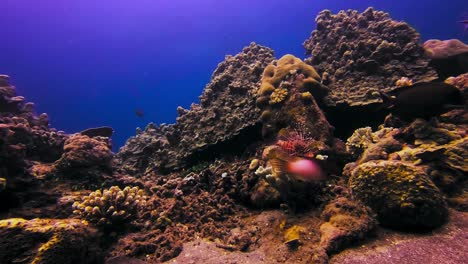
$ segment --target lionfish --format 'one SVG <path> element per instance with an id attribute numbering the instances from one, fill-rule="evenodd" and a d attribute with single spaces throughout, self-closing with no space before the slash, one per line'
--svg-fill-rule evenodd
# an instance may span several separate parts
<path id="1" fill-rule="evenodd" d="M 315 181 L 324 179 L 324 173 L 316 161 L 311 159 L 315 156 L 312 151 L 311 144 L 314 140 L 307 131 L 307 129 L 303 122 L 299 122 L 295 124 L 295 128 L 282 139 L 278 140 L 276 144 L 279 148 L 271 152 L 270 160 L 269 161 L 272 167 L 273 173 L 277 175 L 281 175 L 286 173 L 296 179 L 304 181 Z"/>
<path id="2" fill-rule="evenodd" d="M 312 151 L 311 145 L 314 141 L 303 122 L 297 122 L 294 129 L 285 136 L 278 140 L 276 144 L 290 156 L 298 156 L 308 158 L 313 158 L 314 154 Z"/>

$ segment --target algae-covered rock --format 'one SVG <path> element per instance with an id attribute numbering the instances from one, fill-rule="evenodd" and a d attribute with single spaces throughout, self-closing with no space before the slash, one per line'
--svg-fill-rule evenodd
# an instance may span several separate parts
<path id="1" fill-rule="evenodd" d="M 401 228 L 432 228 L 437 227 L 443 224 L 447 217 L 447 206 L 442 194 L 440 191 L 421 168 L 399 161 L 372 161 L 361 164 L 353 170 L 349 183 L 351 189 L 354 195 L 375 211 L 381 224 L 387 226 Z"/>
<path id="2" fill-rule="evenodd" d="M 301 239 L 302 234 L 306 232 L 307 231 L 306 228 L 302 227 L 303 226 L 294 225 L 286 230 L 284 234 L 285 245 L 286 244 L 292 248 L 296 246 L 301 243 L 300 239 Z"/>
<path id="3" fill-rule="evenodd" d="M 320 227 L 321 237 L 320 242 L 320 246 L 325 249 L 327 253 L 332 253 L 341 251 L 345 247 L 354 242 L 364 239 L 377 225 L 374 214 L 370 209 L 370 208 L 358 202 L 345 197 L 339 197 L 328 204 L 323 211 L 321 217 L 325 222 Z"/>
<path id="4" fill-rule="evenodd" d="M 84 221 L 73 219 L 37 219 L 27 220 L 20 218 L 11 218 L 13 219 L 0 220 L 0 263 L 23 263 L 46 264 L 58 263 L 62 264 L 73 263 L 99 263 L 100 253 L 98 249 L 97 235 L 96 230 L 92 228 Z"/>

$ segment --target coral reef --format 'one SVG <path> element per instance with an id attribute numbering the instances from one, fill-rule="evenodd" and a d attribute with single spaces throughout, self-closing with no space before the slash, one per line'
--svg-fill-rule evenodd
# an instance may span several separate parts
<path id="1" fill-rule="evenodd" d="M 0 263 L 35 263 L 39 264 L 68 263 L 97 263 L 102 261 L 102 259 L 97 232 L 84 221 L 73 219 L 37 219 L 27 220 L 19 218 L 13 218 L 5 220 L 0 220 Z"/>
<path id="2" fill-rule="evenodd" d="M 322 76 L 323 81 L 330 89 L 330 95 L 326 98 L 327 105 L 334 106 L 340 104 L 345 104 L 351 106 L 359 106 L 381 102 L 378 91 L 391 89 L 397 80 L 405 76 L 416 82 L 438 78 L 435 72 L 429 65 L 429 60 L 424 57 L 424 51 L 419 45 L 420 35 L 406 23 L 392 20 L 388 13 L 368 8 L 362 14 L 354 10 L 341 11 L 337 14 L 333 14 L 328 10 L 323 11 L 316 17 L 317 28 L 303 44 L 308 53 L 313 56 L 305 61 L 314 66 Z"/>
<path id="3" fill-rule="evenodd" d="M 380 223 L 387 226 L 402 228 L 433 228 L 444 224 L 448 213 L 446 203 L 442 194 L 426 174 L 420 169 L 413 165 L 397 161 L 370 161 L 360 165 L 352 171 L 352 175 L 349 181 L 353 194 L 376 212 Z"/>
<path id="4" fill-rule="evenodd" d="M 170 169 L 175 169 L 192 165 L 191 161 L 196 156 L 209 155 L 210 152 L 224 152 L 244 146 L 245 140 L 250 138 L 255 141 L 258 137 L 259 112 L 255 106 L 256 96 L 261 75 L 265 66 L 273 60 L 273 53 L 271 49 L 252 43 L 235 56 L 227 56 L 224 62 L 220 63 L 214 72 L 210 82 L 205 88 L 203 93 L 200 97 L 200 104 L 192 104 L 190 111 L 180 107 L 176 110 L 180 113 L 174 125 L 162 125 L 158 127 L 151 125 L 134 137 L 129 139 L 125 146 L 120 150 L 116 157 L 116 161 L 122 171 L 134 175 L 141 175 L 148 171 L 166 172 Z"/>
<path id="5" fill-rule="evenodd" d="M 436 69 L 438 73 L 440 78 L 445 78 L 465 73 L 468 71 L 468 46 L 459 40 L 455 39 L 445 40 L 444 41 L 435 39 L 431 39 L 424 42 L 423 47 L 427 56 L 431 59 L 431 65 Z"/>
<path id="6" fill-rule="evenodd" d="M 262 159 L 266 166 L 256 171 L 257 175 L 261 176 L 278 189 L 284 200 L 293 201 L 289 194 L 300 193 L 308 189 L 302 183 L 297 186 L 298 179 L 291 174 L 286 173 L 284 163 L 287 160 L 301 157 L 308 158 L 313 158 L 318 155 L 329 155 L 334 140 L 332 133 L 333 128 L 327 121 L 324 114 L 315 100 L 321 100 L 328 90 L 320 82 L 320 78 L 313 68 L 292 55 L 285 55 L 276 62 L 267 66 L 263 72 L 261 88 L 258 92 L 257 104 L 262 111 L 261 119 L 263 127 L 262 132 L 265 137 L 276 137 L 276 144 L 265 148 L 262 155 Z M 282 91 L 280 97 L 277 91 Z M 303 93 L 310 94 L 304 97 Z"/>
<path id="7" fill-rule="evenodd" d="M 467 74 L 430 84 L 430 90 L 420 82 L 438 78 L 419 43 L 419 34 L 406 23 L 392 20 L 388 14 L 370 8 L 362 13 L 350 10 L 333 15 L 327 9 L 317 16 L 317 28 L 304 44 L 311 57 L 303 61 L 291 55 L 275 60 L 272 49 L 252 43 L 235 56 L 228 56 L 218 65 L 197 103 L 186 109 L 179 107 L 176 124 L 148 124 L 144 130 L 139 129 L 114 156 L 111 150 L 112 127 L 91 128 L 72 135 L 49 128 L 47 114 L 34 115 L 32 103 L 17 95 L 7 76 L 0 75 L 0 201 L 0 263 L 159 263 L 169 261 L 176 263 L 200 262 L 211 263 L 327 263 L 339 258 L 341 253 L 366 251 L 366 246 L 347 249 L 357 243 L 370 243 L 373 249 L 381 243 L 400 260 L 413 246 L 400 247 L 399 242 L 412 237 L 421 242 L 417 234 L 396 232 L 376 225 L 413 230 L 440 227 L 424 235 L 434 243 L 441 233 L 460 239 L 465 231 L 452 226 L 464 228 L 462 211 L 468 210 L 467 157 Z M 400 99 L 401 91 L 410 91 L 416 87 L 431 97 L 431 90 L 450 88 L 464 102 L 452 109 L 403 117 L 397 103 L 390 104 L 393 110 L 378 110 L 384 98 Z M 449 250 L 465 251 L 466 247 L 454 242 L 454 247 L 444 245 L 452 260 L 459 258 Z M 405 114 L 411 114 L 416 109 L 410 99 Z M 395 244 L 389 246 L 384 238 L 396 236 Z M 379 255 L 378 251 L 367 255 L 366 261 Z M 444 106 L 447 101 L 439 100 L 437 106 Z M 348 139 L 345 145 L 337 136 Z M 375 231 L 379 235 L 369 241 Z"/>
<path id="8" fill-rule="evenodd" d="M 347 164 L 344 174 L 350 176 L 353 169 L 360 164 L 370 161 L 379 161 L 386 160 L 392 163 L 399 162 L 403 162 L 410 166 L 417 166 L 448 198 L 449 203 L 460 210 L 465 210 L 468 208 L 466 176 L 465 176 L 468 171 L 466 165 L 468 154 L 466 151 L 467 137 L 466 133 L 467 129 L 467 117 L 466 112 L 463 109 L 453 110 L 429 121 L 421 119 L 417 119 L 410 123 L 406 124 L 401 128 L 383 128 L 371 134 L 373 141 L 360 156 L 356 163 Z"/>
<path id="9" fill-rule="evenodd" d="M 265 69 L 262 76 L 262 82 L 256 102 L 259 107 L 263 112 L 261 116 L 263 127 L 263 134 L 267 135 L 270 133 L 278 132 L 281 128 L 282 124 L 290 124 L 299 123 L 307 128 L 303 129 L 311 133 L 311 137 L 318 141 L 325 142 L 329 141 L 331 137 L 331 127 L 328 123 L 323 113 L 317 105 L 316 100 L 320 101 L 328 92 L 327 88 L 320 84 L 320 78 L 313 67 L 306 64 L 299 59 L 291 55 L 285 55 L 276 62 L 276 66 L 273 64 L 268 65 Z M 314 96 L 304 100 L 302 94 L 308 92 Z"/>
<path id="10" fill-rule="evenodd" d="M 18 208 L 29 203 L 36 204 L 43 202 L 48 199 L 41 198 L 40 186 L 38 180 L 28 172 L 29 167 L 34 163 L 41 162 L 52 162 L 58 159 L 62 155 L 64 142 L 67 137 L 64 132 L 49 128 L 48 118 L 46 114 L 42 114 L 37 117 L 34 113 L 34 104 L 30 102 L 26 102 L 24 97 L 16 95 L 16 90 L 9 82 L 9 77 L 5 75 L 0 75 L 0 176 L 3 180 L 0 195 L 2 202 L 0 206 L 0 214 L 1 214 L 12 208 Z"/>

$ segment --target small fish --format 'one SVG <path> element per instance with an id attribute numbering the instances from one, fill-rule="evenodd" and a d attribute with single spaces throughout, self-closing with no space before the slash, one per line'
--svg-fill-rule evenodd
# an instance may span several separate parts
<path id="1" fill-rule="evenodd" d="M 80 134 L 88 136 L 92 138 L 93 137 L 101 136 L 102 137 L 106 137 L 110 138 L 113 135 L 114 131 L 112 127 L 102 126 L 104 127 L 91 128 L 84 130 L 78 133 Z"/>
<path id="2" fill-rule="evenodd" d="M 144 115 L 144 111 L 141 109 L 135 109 L 135 113 L 137 117 L 142 118 Z"/>
<path id="3" fill-rule="evenodd" d="M 406 86 L 395 90 L 388 94 L 381 92 L 385 107 L 390 110 L 390 112 L 404 120 L 409 120 L 420 117 L 423 118 L 427 118 L 441 114 L 455 107 L 463 107 L 464 103 L 462 94 L 460 90 L 453 86 L 442 82 L 421 82 L 410 86 Z"/>
<path id="4" fill-rule="evenodd" d="M 467 30 L 468 32 L 468 19 L 464 19 L 457 22 L 461 23 L 463 25 L 465 33 Z"/>

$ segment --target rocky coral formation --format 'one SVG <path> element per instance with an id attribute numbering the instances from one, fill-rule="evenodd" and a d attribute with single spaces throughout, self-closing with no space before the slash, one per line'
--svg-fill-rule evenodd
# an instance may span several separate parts
<path id="1" fill-rule="evenodd" d="M 336 166 L 336 155 L 341 151 L 333 135 L 333 128 L 328 122 L 318 103 L 328 92 L 327 88 L 320 83 L 320 78 L 314 68 L 292 55 L 285 55 L 277 61 L 267 66 L 263 72 L 261 88 L 258 92 L 257 104 L 262 111 L 261 118 L 263 127 L 262 132 L 268 143 L 273 140 L 275 144 L 267 146 L 263 149 L 261 166 L 255 171 L 256 175 L 267 181 L 269 185 L 277 189 L 283 201 L 288 203 L 289 209 L 295 210 L 305 204 L 313 204 L 313 200 L 320 196 L 318 192 L 310 196 L 310 190 L 320 189 L 320 181 L 327 178 L 322 168 L 327 168 L 327 173 L 333 174 Z M 312 172 L 306 178 L 299 174 L 288 171 L 289 166 L 296 162 L 307 164 Z M 265 182 L 261 184 L 262 192 L 262 197 L 270 201 L 274 198 L 276 193 L 267 187 Z M 255 198 L 261 197 L 258 194 Z"/>
<path id="2" fill-rule="evenodd" d="M 153 208 L 140 213 L 140 231 L 120 238 L 118 242 L 110 251 L 110 256 L 122 256 L 143 258 L 148 261 L 162 262 L 170 259 L 178 255 L 182 249 L 182 243 L 189 241 L 197 237 L 202 237 L 214 240 L 226 241 L 230 235 L 229 231 L 240 224 L 240 217 L 244 210 L 237 204 L 233 198 L 241 199 L 238 194 L 242 186 L 238 179 L 242 175 L 240 169 L 234 163 L 232 168 L 227 168 L 223 161 L 218 164 L 205 169 L 197 173 L 190 173 L 182 179 L 178 173 L 159 178 L 149 189 L 152 197 L 147 203 Z M 247 167 L 248 163 L 243 165 Z"/>
<path id="3" fill-rule="evenodd" d="M 444 40 L 431 39 L 426 41 L 423 45 L 426 54 L 431 60 L 431 64 L 437 71 L 441 79 L 462 74 L 468 72 L 468 45 L 456 39 Z"/>
<path id="4" fill-rule="evenodd" d="M 327 99 L 327 104 L 333 106 L 341 104 L 352 106 L 359 106 L 381 102 L 378 91 L 391 89 L 397 80 L 405 76 L 416 82 L 438 78 L 435 72 L 429 65 L 429 61 L 424 55 L 424 50 L 419 46 L 420 36 L 408 23 L 392 20 L 388 13 L 368 8 L 363 13 L 353 10 L 341 11 L 337 14 L 333 14 L 328 10 L 321 11 L 316 19 L 317 27 L 303 44 L 308 53 L 313 56 L 305 61 L 314 66 L 322 76 L 323 81 L 330 89 L 330 94 Z"/>
<path id="5" fill-rule="evenodd" d="M 374 214 L 371 209 L 358 202 L 345 197 L 338 197 L 338 198 L 330 202 L 323 211 L 321 217 L 325 221 L 320 227 L 321 236 L 320 245 L 329 254 L 339 252 L 345 247 L 356 241 L 363 241 L 376 228 L 377 224 Z"/>
<path id="6" fill-rule="evenodd" d="M 48 118 L 46 114 L 42 114 L 37 117 L 34 113 L 34 104 L 30 102 L 25 102 L 25 98 L 21 96 L 17 96 L 15 88 L 9 82 L 9 77 L 5 75 L 0 75 L 0 173 L 0 177 L 4 179 L 2 182 L 3 190 L 0 194 L 0 200 L 2 200 L 0 207 L 0 213 L 12 208 L 21 206 L 29 202 L 38 203 L 34 200 L 39 198 L 33 194 L 38 194 L 37 185 L 38 183 L 32 175 L 28 173 L 28 168 L 35 162 L 51 162 L 57 160 L 63 152 L 63 147 L 66 137 L 65 133 L 49 128 Z"/>
<path id="7" fill-rule="evenodd" d="M 262 76 L 262 83 L 258 93 L 257 104 L 263 111 L 261 115 L 263 126 L 263 134 L 266 135 L 273 133 L 277 133 L 281 128 L 291 126 L 290 124 L 299 123 L 303 126 L 305 126 L 304 131 L 310 133 L 311 138 L 319 142 L 330 142 L 332 128 L 328 123 L 323 113 L 318 106 L 316 100 L 320 101 L 328 92 L 327 88 L 320 84 L 320 78 L 314 68 L 306 64 L 299 59 L 291 55 L 285 55 L 277 61 L 276 66 L 273 64 L 268 65 L 265 69 Z"/>
<path id="8" fill-rule="evenodd" d="M 363 153 L 365 149 L 367 149 L 370 144 L 375 143 L 374 138 L 372 134 L 372 128 L 370 127 L 363 127 L 365 128 L 360 128 L 355 131 L 352 136 L 347 139 L 346 144 L 346 150 L 356 158 L 360 156 L 359 155 Z"/>
<path id="9" fill-rule="evenodd" d="M 466 112 L 462 109 L 453 110 L 429 121 L 418 119 L 408 124 L 404 124 L 402 128 L 383 128 L 376 132 L 372 133 L 373 142 L 364 151 L 356 163 L 351 163 L 346 166 L 344 174 L 350 176 L 351 172 L 357 165 L 365 163 L 369 161 L 379 161 L 386 160 L 391 164 L 386 164 L 389 166 L 403 162 L 412 167 L 417 166 L 421 173 L 429 177 L 444 194 L 448 196 L 448 200 L 451 205 L 461 210 L 466 210 L 468 203 L 466 197 L 467 190 L 466 179 L 467 170 L 466 165 L 468 154 L 466 151 L 467 137 L 466 132 L 468 128 L 466 124 L 468 123 Z"/>
<path id="10" fill-rule="evenodd" d="M 352 171 L 352 175 L 350 179 L 349 184 L 355 196 L 373 209 L 377 214 L 380 223 L 387 226 L 405 228 L 433 228 L 442 225 L 445 221 L 448 213 L 446 203 L 442 194 L 430 179 L 421 169 L 409 164 L 397 161 L 371 161 L 362 164 Z"/>
<path id="11" fill-rule="evenodd" d="M 461 108 L 442 114 L 432 114 L 421 119 L 374 115 L 366 106 L 381 102 L 381 92 L 388 92 L 436 76 L 418 44 L 419 35 L 405 23 L 393 21 L 386 13 L 369 9 L 361 14 L 351 10 L 334 15 L 325 10 L 317 17 L 317 28 L 305 45 L 313 57 L 304 62 L 290 54 L 274 61 L 272 50 L 253 43 L 235 56 L 228 56 L 218 66 L 200 98 L 200 104 L 193 104 L 189 110 L 178 107 L 179 115 L 175 124 L 149 125 L 130 139 L 114 158 L 110 148 L 111 127 L 88 129 L 74 135 L 66 135 L 48 128 L 47 115 L 33 116 L 31 103 L 16 95 L 6 76 L 0 77 L 0 194 L 1 218 L 20 217 L 34 220 L 12 218 L 0 221 L 0 262 L 75 263 L 102 263 L 100 249 L 108 263 L 160 263 L 166 261 L 187 262 L 187 254 L 195 254 L 190 261 L 219 263 L 225 260 L 247 263 L 246 256 L 256 263 L 326 263 L 337 253 L 357 242 L 361 243 L 377 229 L 377 233 L 394 231 L 376 228 L 376 216 L 383 225 L 402 228 L 436 227 L 445 222 L 448 204 L 459 210 L 468 209 L 467 168 L 467 110 Z M 334 108 L 344 110 L 348 133 L 357 125 L 362 125 L 345 144 L 334 137 L 334 128 L 329 122 Z M 466 76 L 455 76 L 445 81 L 460 89 L 466 99 Z M 373 122 L 384 123 L 377 132 L 372 132 Z M 86 222 L 99 228 L 100 241 L 96 240 L 97 232 Z M 361 109 L 361 117 L 355 115 L 355 108 Z"/>
<path id="12" fill-rule="evenodd" d="M 61 157 L 57 161 L 53 163 L 53 169 L 55 174 L 63 177 L 72 178 L 81 177 L 80 182 L 85 178 L 90 178 L 99 179 L 103 178 L 101 174 L 111 174 L 111 160 L 113 155 L 109 138 L 105 137 L 97 137 L 91 138 L 87 136 L 79 134 L 76 134 L 69 137 L 64 144 L 64 152 Z"/>
<path id="13" fill-rule="evenodd" d="M 192 104 L 190 111 L 179 107 L 177 121 L 174 125 L 148 126 L 144 131 L 129 139 L 125 146 L 118 153 L 116 161 L 123 171 L 135 175 L 141 175 L 147 171 L 166 172 L 170 169 L 176 169 L 189 165 L 195 157 L 201 157 L 208 155 L 212 152 L 230 152 L 237 148 L 242 148 L 249 139 L 253 141 L 259 138 L 258 128 L 259 122 L 259 112 L 256 108 L 255 103 L 260 77 L 266 65 L 273 60 L 273 53 L 271 49 L 252 43 L 235 56 L 227 56 L 224 62 L 220 63 L 212 76 L 211 80 L 200 97 L 200 104 Z"/>
<path id="14" fill-rule="evenodd" d="M 39 219 L 27 220 L 19 218 L 13 218 L 5 220 L 0 220 L 0 263 L 33 263 L 42 264 L 65 263 L 99 263 L 102 259 L 98 237 L 96 230 L 92 228 L 84 221 L 72 219 Z"/>

